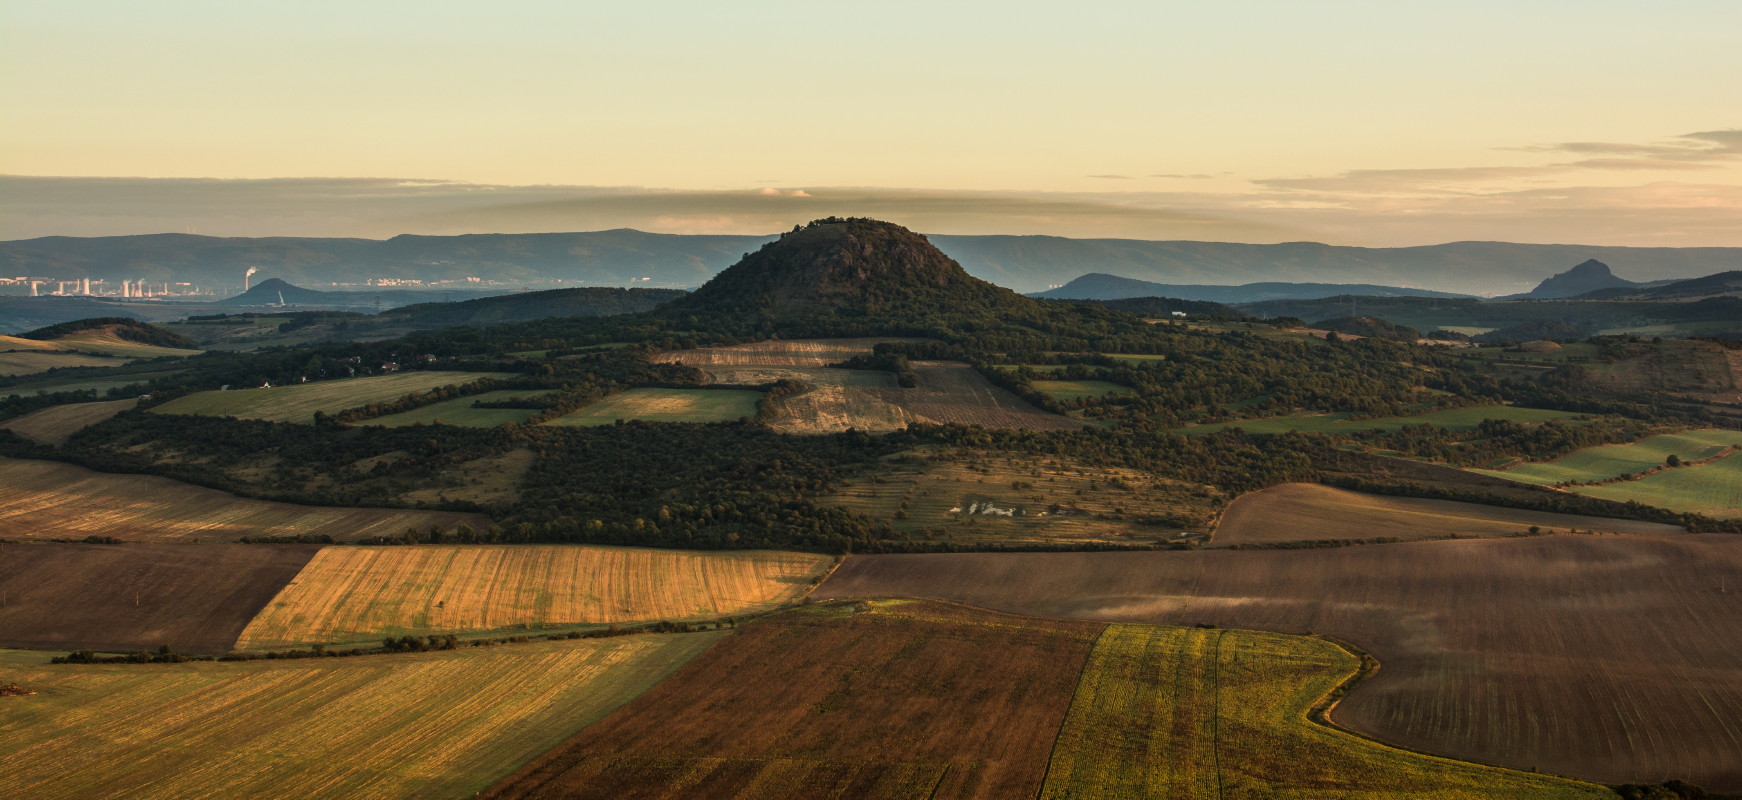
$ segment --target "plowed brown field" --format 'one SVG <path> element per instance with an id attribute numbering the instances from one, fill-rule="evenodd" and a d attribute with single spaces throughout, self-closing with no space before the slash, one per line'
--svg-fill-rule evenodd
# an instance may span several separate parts
<path id="1" fill-rule="evenodd" d="M 63 650 L 86 649 L 121 651 L 153 649 L 165 644 L 182 653 L 220 653 L 228 651 L 252 618 L 303 566 L 318 548 L 304 545 L 217 545 L 180 546 L 53 544 L 30 544 L 0 548 L 0 588 L 6 595 L 0 610 L 0 646 Z"/>
<path id="2" fill-rule="evenodd" d="M 1731 535 L 1567 536 L 1426 542 L 1321 550 L 853 556 L 813 595 L 820 598 L 884 596 L 930 597 L 1019 613 L 1083 619 L 1215 625 L 1333 635 L 1364 647 L 1381 661 L 1382 671 L 1347 697 L 1334 713 L 1339 722 L 1384 740 L 1433 753 L 1614 783 L 1682 778 L 1718 791 L 1742 791 L 1742 540 Z"/>
<path id="3" fill-rule="evenodd" d="M 1041 788 L 1045 766 L 1100 624 L 1027 620 L 933 604 L 880 603 L 865 611 L 852 605 L 808 608 L 742 627 L 732 636 L 627 706 L 516 773 L 488 794 L 497 798 L 917 798 L 1033 798 Z"/>
<path id="4" fill-rule="evenodd" d="M 1242 496 L 1228 507 L 1212 541 L 1216 545 L 1231 545 L 1392 537 L 1408 540 L 1459 537 L 1494 537 L 1524 534 L 1533 526 L 1548 530 L 1572 530 L 1643 534 L 1666 534 L 1684 532 L 1679 526 L 1627 520 L 1548 513 L 1450 501 L 1365 494 L 1314 484 L 1297 483 L 1280 485 Z"/>
<path id="5" fill-rule="evenodd" d="M 220 491 L 153 476 L 101 473 L 57 462 L 0 458 L 0 539 L 82 539 L 88 536 L 102 536 L 131 541 L 162 542 L 232 542 L 243 536 L 330 535 L 339 540 L 402 534 L 408 529 L 453 528 L 463 524 L 482 531 L 492 523 L 484 515 L 455 512 L 307 506 L 242 498 Z"/>

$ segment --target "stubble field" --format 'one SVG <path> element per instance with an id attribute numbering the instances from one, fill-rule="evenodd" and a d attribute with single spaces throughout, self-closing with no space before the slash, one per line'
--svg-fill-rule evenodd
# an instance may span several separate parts
<path id="1" fill-rule="evenodd" d="M 317 547 L 304 545 L 223 545 L 171 546 L 64 544 L 29 544 L 0 546 L 0 589 L 6 597 L 0 608 L 0 646 L 58 650 L 93 649 L 115 651 L 155 650 L 166 643 L 178 652 L 208 654 L 228 652 L 254 615 L 312 558 Z"/>
<path id="2" fill-rule="evenodd" d="M 334 547 L 322 549 L 245 629 L 237 647 L 267 649 L 319 642 L 345 642 L 394 635 L 490 630 L 570 624 L 710 619 L 762 611 L 797 602 L 832 561 L 824 555 L 771 551 L 705 552 L 569 545 Z"/>
<path id="3" fill-rule="evenodd" d="M 312 424 L 315 411 L 329 414 L 370 404 L 395 401 L 404 396 L 445 386 L 463 384 L 486 378 L 509 377 L 505 374 L 423 370 L 368 377 L 331 380 L 268 388 L 243 388 L 224 391 L 203 391 L 172 400 L 152 409 L 154 413 L 217 416 Z"/>
<path id="4" fill-rule="evenodd" d="M 432 404 L 396 414 L 380 416 L 362 421 L 356 424 L 389 427 L 397 427 L 418 424 L 442 424 L 466 427 L 493 427 L 510 422 L 520 423 L 539 413 L 538 409 L 474 408 L 475 402 L 499 402 L 537 393 L 524 390 L 502 390 L 457 398 Z"/>
<path id="5" fill-rule="evenodd" d="M 1334 716 L 1349 727 L 1407 747 L 1454 757 L 1615 783 L 1680 777 L 1715 791 L 1742 791 L 1742 570 L 1742 550 L 1732 535 L 1682 535 L 1664 537 L 1568 536 L 1425 542 L 1321 550 L 852 556 L 812 595 L 821 599 L 890 596 L 928 597 L 1038 616 L 1233 627 L 1333 635 L 1377 656 L 1383 669 L 1343 701 Z"/>
<path id="6" fill-rule="evenodd" d="M 108 419 L 137 405 L 138 399 L 124 399 L 53 406 L 6 420 L 0 426 L 28 440 L 53 446 L 64 444 L 72 435 L 80 430 Z"/>
<path id="7" fill-rule="evenodd" d="M 34 695 L 4 699 L 5 714 L 0 716 L 0 796 L 40 800 L 127 796 L 138 800 L 241 797 L 374 798 L 467 797 L 641 693 L 715 642 L 719 634 L 700 633 L 531 644 L 398 655 L 288 661 L 162 665 L 45 666 L 43 654 L 0 651 L 0 673 L 37 691 Z"/>
<path id="8" fill-rule="evenodd" d="M 1638 521 L 1540 512 L 1461 502 L 1367 494 L 1314 484 L 1295 483 L 1276 486 L 1239 497 L 1227 508 L 1211 542 L 1219 546 L 1392 537 L 1405 540 L 1463 537 L 1497 537 L 1523 535 L 1533 526 L 1549 531 L 1592 531 L 1641 534 L 1670 534 L 1683 532 L 1682 527 Z"/>
<path id="9" fill-rule="evenodd" d="M 1406 797 L 1438 800 L 1453 798 L 1601 798 L 1614 796 L 1597 786 L 1405 752 L 1308 721 L 1307 710 L 1358 670 L 1358 658 L 1321 639 L 1261 632 L 1109 624 L 1094 646 L 1050 760 L 1041 800 L 1084 798 L 1255 798 Z"/>
<path id="10" fill-rule="evenodd" d="M 587 426 L 610 425 L 620 420 L 689 423 L 729 422 L 757 415 L 756 405 L 764 393 L 749 390 L 711 389 L 644 388 L 626 390 L 612 394 L 597 402 L 544 424 L 559 426 Z"/>
<path id="11" fill-rule="evenodd" d="M 128 541 L 164 543 L 232 542 L 241 537 L 329 535 L 340 541 L 403 534 L 407 529 L 454 528 L 463 524 L 482 531 L 492 523 L 484 515 L 458 512 L 309 506 L 241 498 L 227 493 L 153 476 L 101 473 L 68 464 L 0 457 L 0 539 L 26 540 L 77 539 L 98 535 Z"/>

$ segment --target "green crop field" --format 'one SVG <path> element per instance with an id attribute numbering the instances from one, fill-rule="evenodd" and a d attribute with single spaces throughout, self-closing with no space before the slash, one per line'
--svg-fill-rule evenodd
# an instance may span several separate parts
<path id="1" fill-rule="evenodd" d="M 1310 722 L 1308 709 L 1358 670 L 1357 657 L 1320 639 L 1269 633 L 1113 624 L 1102 633 L 1091 652 L 1051 758 L 1041 797 L 1046 800 L 1077 798 L 1227 797 L 1612 798 L 1607 790 L 1594 785 L 1427 756 L 1394 748 Z"/>
<path id="2" fill-rule="evenodd" d="M 1580 494 L 1617 501 L 1635 501 L 1676 511 L 1697 513 L 1726 518 L 1742 517 L 1742 453 L 1725 457 L 1709 464 L 1667 469 L 1638 480 L 1624 481 L 1598 486 L 1573 487 Z"/>
<path id="3" fill-rule="evenodd" d="M 0 353 L 0 377 L 10 377 L 34 374 L 57 368 L 94 366 L 99 367 L 117 366 L 128 362 L 124 359 L 72 352 L 9 351 Z"/>
<path id="4" fill-rule="evenodd" d="M 1076 381 L 1058 380 L 1036 380 L 1029 383 L 1032 387 L 1058 401 L 1068 402 L 1086 398 L 1098 398 L 1109 394 L 1122 395 L 1135 393 L 1130 388 L 1111 382 L 1095 380 L 1080 380 Z"/>
<path id="5" fill-rule="evenodd" d="M 698 423 L 732 421 L 756 415 L 756 403 L 763 397 L 763 393 L 749 390 L 648 388 L 627 390 L 609 396 L 598 402 L 552 421 L 546 424 L 568 426 L 591 426 L 612 424 L 618 420 L 638 420 L 658 422 L 687 422 Z"/>
<path id="6" fill-rule="evenodd" d="M 357 424 L 397 427 L 421 423 L 430 424 L 439 423 L 467 427 L 493 427 L 510 422 L 521 423 L 540 412 L 534 409 L 473 408 L 475 402 L 497 402 L 537 394 L 523 390 L 504 390 L 463 397 L 432 404 L 408 411 L 361 421 Z"/>
<path id="7" fill-rule="evenodd" d="M 406 395 L 444 386 L 467 383 L 484 378 L 507 377 L 501 373 L 430 371 L 412 371 L 380 376 L 326 381 L 279 387 L 199 392 L 176 399 L 152 409 L 155 413 L 221 416 L 276 421 L 310 423 L 316 410 L 329 414 L 369 404 L 395 401 Z"/>
<path id="8" fill-rule="evenodd" d="M 1249 433 L 1274 434 L 1295 431 L 1309 433 L 1351 433 L 1375 429 L 1396 430 L 1409 425 L 1429 424 L 1453 430 L 1475 429 L 1484 419 L 1500 419 L 1524 423 L 1537 423 L 1575 418 L 1579 415 L 1570 412 L 1503 406 L 1474 406 L 1435 411 L 1414 415 L 1368 419 L 1350 419 L 1348 413 L 1318 414 L 1301 414 L 1192 426 L 1176 431 L 1188 434 L 1212 433 L 1232 428 L 1239 428 Z"/>
<path id="9" fill-rule="evenodd" d="M 0 650 L 0 675 L 36 694 L 0 699 L 0 796 L 41 800 L 122 796 L 137 800 L 228 797 L 385 798 L 468 797 L 649 688 L 711 645 L 721 634 L 698 633 L 539 643 L 412 654 L 300 660 L 162 665 L 47 666 L 47 654 Z"/>
<path id="10" fill-rule="evenodd" d="M 1633 474 L 1665 463 L 1671 454 L 1685 461 L 1697 460 L 1711 456 L 1728 446 L 1742 445 L 1742 432 L 1707 429 L 1675 434 L 1653 436 L 1630 444 L 1597 446 L 1582 449 L 1551 462 L 1521 464 L 1504 470 L 1470 470 L 1475 472 L 1532 484 L 1547 485 L 1568 481 L 1592 481 Z"/>

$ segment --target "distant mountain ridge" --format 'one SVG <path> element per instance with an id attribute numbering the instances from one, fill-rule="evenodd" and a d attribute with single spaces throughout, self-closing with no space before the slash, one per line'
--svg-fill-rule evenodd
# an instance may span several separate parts
<path id="1" fill-rule="evenodd" d="M 532 234 L 404 235 L 385 240 L 280 237 L 233 238 L 172 234 L 86 238 L 56 237 L 0 242 L 0 275 L 188 282 L 239 289 L 243 270 L 258 265 L 261 279 L 277 277 L 301 286 L 355 282 L 367 277 L 459 281 L 472 276 L 509 283 L 560 280 L 615 286 L 695 288 L 775 236 L 673 235 L 619 229 L 593 232 Z M 1597 259 L 1626 274 L 1664 279 L 1692 278 L 1742 267 L 1742 248 L 1645 248 L 1470 242 L 1399 248 L 1345 247 L 1306 242 L 1270 244 L 1063 238 L 1046 236 L 935 236 L 929 240 L 974 276 L 1019 291 L 1042 291 L 1064 276 L 1103 273 L 1171 285 L 1231 285 L 1264 282 L 1360 283 L 1383 286 L 1426 285 L 1442 291 L 1486 295 L 1528 291 L 1545 277 L 1587 259 Z"/>
<path id="2" fill-rule="evenodd" d="M 1678 281 L 1665 281 L 1599 289 L 1587 292 L 1574 299 L 1584 300 L 1626 300 L 1675 301 L 1696 300 L 1713 297 L 1742 295 L 1742 270 L 1734 270 L 1697 278 Z"/>
<path id="3" fill-rule="evenodd" d="M 1431 290 L 1363 284 L 1261 282 L 1236 286 L 1222 285 L 1169 285 L 1099 273 L 1091 273 L 1079 277 L 1058 288 L 1032 294 L 1028 296 L 1045 299 L 1113 300 L 1154 296 L 1229 304 L 1291 299 L 1313 299 L 1343 295 L 1390 297 L 1407 296 L 1451 298 L 1472 296 Z"/>
<path id="4" fill-rule="evenodd" d="M 1595 259 L 1588 259 L 1565 271 L 1550 276 L 1528 292 L 1496 298 L 1500 300 L 1543 299 L 1563 299 L 1577 297 L 1590 292 L 1609 289 L 1638 287 L 1642 284 L 1615 276 L 1608 265 Z"/>

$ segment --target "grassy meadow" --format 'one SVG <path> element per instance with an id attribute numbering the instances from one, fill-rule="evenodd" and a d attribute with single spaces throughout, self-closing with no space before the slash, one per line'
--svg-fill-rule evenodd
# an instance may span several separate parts
<path id="1" fill-rule="evenodd" d="M 1192 798 L 1344 798 L 1348 797 L 1479 798 L 1599 798 L 1614 796 L 1597 785 L 1414 754 L 1309 722 L 1308 709 L 1357 672 L 1358 658 L 1323 640 L 1280 634 L 1117 624 L 1106 627 L 1092 650 L 1051 757 L 1042 799 L 1187 797 Z"/>
<path id="2" fill-rule="evenodd" d="M 444 386 L 468 383 L 484 378 L 506 377 L 501 373 L 456 372 L 421 370 L 369 377 L 342 379 L 268 388 L 252 388 L 199 392 L 176 399 L 151 409 L 154 413 L 218 416 L 286 422 L 311 423 L 315 412 L 333 413 L 370 404 L 395 401 L 404 396 Z"/>
<path id="3" fill-rule="evenodd" d="M 238 797 L 417 798 L 470 796 L 641 693 L 713 644 L 721 634 L 699 633 L 556 642 L 352 658 L 162 665 L 48 666 L 46 653 L 0 651 L 0 675 L 36 693 L 0 699 L 0 796 L 38 800 L 126 797 L 136 800 Z"/>
<path id="4" fill-rule="evenodd" d="M 1112 382 L 1093 380 L 1034 380 L 1029 385 L 1034 389 L 1047 395 L 1056 401 L 1069 402 L 1085 398 L 1099 398 L 1110 394 L 1117 395 L 1135 394 L 1132 389 Z"/>
<path id="5" fill-rule="evenodd" d="M 1525 463 L 1503 470 L 1470 470 L 1479 473 L 1532 484 L 1548 485 L 1569 481 L 1593 481 L 1634 474 L 1665 463 L 1671 454 L 1687 462 L 1709 457 L 1729 446 L 1742 445 L 1742 431 L 1707 429 L 1651 437 L 1629 444 L 1605 445 L 1581 449 L 1551 462 Z"/>
<path id="6" fill-rule="evenodd" d="M 390 635 L 493 630 L 595 623 L 711 619 L 766 610 L 797 602 L 831 563 L 827 556 L 777 551 L 684 551 L 573 545 L 513 545 L 507 546 L 331 547 L 322 549 L 243 632 L 237 647 L 267 649 L 311 643 L 368 640 Z"/>
<path id="7" fill-rule="evenodd" d="M 534 409 L 474 408 L 474 402 L 498 402 L 538 394 L 524 390 L 504 390 L 483 393 L 440 402 L 403 412 L 364 420 L 356 424 L 390 427 L 398 427 L 419 424 L 442 424 L 466 427 L 493 427 L 511 422 L 521 423 L 540 412 Z"/>
<path id="8" fill-rule="evenodd" d="M 591 426 L 612 424 L 619 420 L 637 420 L 655 422 L 683 422 L 696 423 L 736 421 L 741 418 L 755 416 L 757 403 L 764 393 L 749 390 L 644 388 L 631 389 L 613 394 L 591 405 L 551 421 L 546 424 L 565 426 Z"/>
<path id="9" fill-rule="evenodd" d="M 1351 419 L 1348 413 L 1300 414 L 1190 426 L 1176 432 L 1188 434 L 1201 434 L 1239 428 L 1249 433 L 1270 434 L 1293 432 L 1338 434 L 1359 432 L 1376 429 L 1392 431 L 1411 425 L 1428 424 L 1453 430 L 1473 430 L 1485 419 L 1499 419 L 1529 424 L 1577 418 L 1578 413 L 1507 406 L 1474 406 L 1427 412 L 1421 414 L 1367 419 Z"/>
<path id="10" fill-rule="evenodd" d="M 1735 454 L 1704 465 L 1667 469 L 1638 480 L 1617 482 L 1600 486 L 1573 487 L 1580 494 L 1622 502 L 1633 501 L 1677 511 L 1698 513 L 1721 518 L 1742 517 L 1742 454 Z"/>

